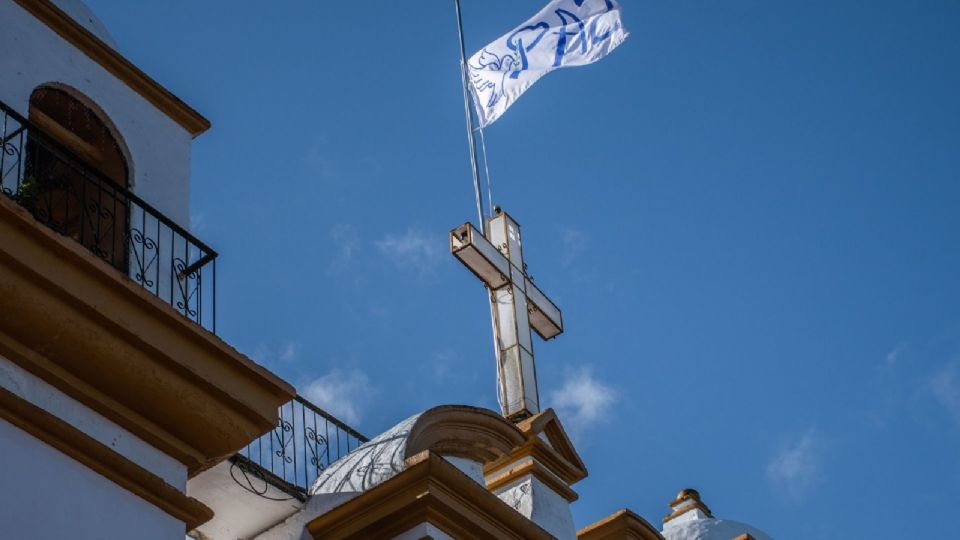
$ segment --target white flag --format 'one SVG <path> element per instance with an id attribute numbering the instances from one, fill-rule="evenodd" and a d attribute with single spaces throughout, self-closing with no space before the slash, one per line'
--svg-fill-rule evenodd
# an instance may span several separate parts
<path id="1" fill-rule="evenodd" d="M 626 39 L 628 34 L 621 22 L 621 6 L 614 0 L 553 0 L 533 18 L 474 54 L 468 62 L 471 89 L 481 127 L 486 127 L 497 119 L 535 82 L 549 72 L 562 67 L 590 64 L 606 56 Z"/>

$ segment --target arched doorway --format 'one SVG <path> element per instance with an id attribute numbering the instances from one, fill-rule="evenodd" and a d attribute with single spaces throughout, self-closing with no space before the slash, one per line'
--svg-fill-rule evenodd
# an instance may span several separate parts
<path id="1" fill-rule="evenodd" d="M 71 237 L 120 270 L 127 272 L 127 239 L 129 203 L 125 194 L 128 187 L 129 167 L 117 141 L 106 123 L 94 110 L 63 89 L 54 87 L 39 87 L 30 97 L 29 121 L 37 127 L 29 133 L 26 160 L 26 172 L 21 199 L 37 218 L 64 235 Z"/>

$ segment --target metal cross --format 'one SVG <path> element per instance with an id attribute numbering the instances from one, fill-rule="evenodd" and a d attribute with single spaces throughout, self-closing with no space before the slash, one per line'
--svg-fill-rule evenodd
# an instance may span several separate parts
<path id="1" fill-rule="evenodd" d="M 546 341 L 563 332 L 562 313 L 535 285 L 526 272 L 526 266 L 523 260 L 519 225 L 508 215 L 497 208 L 497 214 L 487 220 L 487 237 L 483 236 L 472 224 L 466 223 L 450 233 L 451 251 L 465 266 L 481 279 L 490 292 L 493 311 L 501 400 L 504 417 L 517 420 L 536 414 L 540 411 L 531 329 Z"/>

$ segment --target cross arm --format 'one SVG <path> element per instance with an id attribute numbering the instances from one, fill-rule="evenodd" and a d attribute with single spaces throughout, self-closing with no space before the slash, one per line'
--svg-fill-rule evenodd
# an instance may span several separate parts
<path id="1" fill-rule="evenodd" d="M 495 290 L 509 284 L 510 266 L 509 260 L 470 223 L 466 223 L 450 232 L 451 253 L 456 257 L 491 289 Z"/>
<path id="2" fill-rule="evenodd" d="M 543 340 L 552 339 L 563 332 L 562 314 L 559 308 L 526 276 L 510 263 L 509 259 L 488 240 L 471 223 L 466 223 L 450 232 L 451 253 L 492 290 L 497 290 L 509 284 L 512 278 L 517 285 L 522 284 L 527 301 L 530 325 Z"/>
<path id="3" fill-rule="evenodd" d="M 542 339 L 547 340 L 552 339 L 563 332 L 562 314 L 559 308 L 548 298 L 528 278 L 524 281 L 528 303 L 529 321 L 531 326 Z"/>

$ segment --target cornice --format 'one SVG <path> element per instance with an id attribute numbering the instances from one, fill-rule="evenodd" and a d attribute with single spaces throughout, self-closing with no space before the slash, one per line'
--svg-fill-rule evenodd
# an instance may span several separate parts
<path id="1" fill-rule="evenodd" d="M 7 197 L 0 197 L 0 354 L 187 466 L 191 476 L 227 457 L 275 425 L 277 407 L 293 398 L 293 388 L 160 300 L 71 239 L 50 231 Z"/>
<path id="2" fill-rule="evenodd" d="M 513 509 L 439 456 L 427 451 L 406 459 L 408 468 L 396 476 L 324 514 L 308 524 L 307 529 L 314 539 L 337 540 L 360 538 L 374 540 L 391 538 L 421 523 L 430 523 L 452 537 L 463 540 L 546 540 L 552 538 L 548 533 Z"/>
<path id="3" fill-rule="evenodd" d="M 535 437 L 542 433 L 547 439 L 551 448 L 573 466 L 582 475 L 578 480 L 586 477 L 588 473 L 585 465 L 563 427 L 556 413 L 551 407 L 540 413 L 517 423 L 517 427 L 529 438 Z"/>
<path id="4" fill-rule="evenodd" d="M 613 514 L 578 531 L 577 536 L 578 540 L 663 540 L 663 536 L 646 520 L 628 509 L 621 509 Z"/>
<path id="5" fill-rule="evenodd" d="M 586 471 L 569 462 L 552 447 L 534 434 L 522 445 L 516 449 L 509 455 L 493 462 L 484 467 L 484 474 L 488 477 L 496 474 L 501 470 L 509 467 L 526 458 L 532 458 L 540 463 L 568 485 L 572 485 L 586 477 Z"/>
<path id="6" fill-rule="evenodd" d="M 19 397 L 6 389 L 0 388 L 0 417 L 22 430 L 73 459 L 184 523 L 186 532 L 212 519 L 214 512 L 198 501 L 185 495 L 152 473 L 113 451 L 108 447 L 57 417 Z"/>
<path id="7" fill-rule="evenodd" d="M 556 493 L 571 503 L 578 499 L 578 494 L 563 481 L 537 461 L 531 458 L 518 464 L 509 467 L 488 478 L 486 482 L 487 488 L 492 492 L 527 475 L 531 475 L 545 484 Z"/>
<path id="8" fill-rule="evenodd" d="M 146 74 L 132 63 L 61 10 L 51 0 L 14 0 L 22 7 L 68 42 L 81 51 L 180 125 L 195 138 L 210 128 L 210 122 L 196 111 Z"/>
<path id="9" fill-rule="evenodd" d="M 428 449 L 435 454 L 461 457 L 485 464 L 508 455 L 525 440 L 521 431 L 501 416 L 486 409 L 463 405 L 445 405 L 429 409 L 420 415 L 409 434 L 405 452 L 408 458 Z"/>

